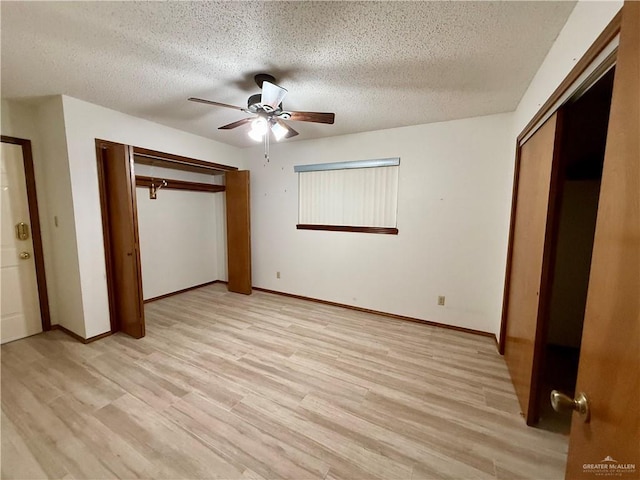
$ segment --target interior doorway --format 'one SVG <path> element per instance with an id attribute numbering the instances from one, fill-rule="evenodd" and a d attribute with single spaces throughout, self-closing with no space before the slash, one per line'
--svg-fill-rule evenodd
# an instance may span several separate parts
<path id="1" fill-rule="evenodd" d="M 537 400 L 540 414 L 538 427 L 567 434 L 570 430 L 571 414 L 554 412 L 549 400 L 551 390 L 557 389 L 574 399 L 587 294 L 606 144 L 615 68 L 612 68 L 585 92 L 563 107 L 563 129 L 561 135 L 558 180 L 555 214 L 555 234 L 552 242 L 548 302 Z"/>

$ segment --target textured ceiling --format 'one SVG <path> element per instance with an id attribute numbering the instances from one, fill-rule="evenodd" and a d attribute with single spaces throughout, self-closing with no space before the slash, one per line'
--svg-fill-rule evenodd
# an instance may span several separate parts
<path id="1" fill-rule="evenodd" d="M 513 110 L 573 8 L 576 2 L 137 2 L 1 2 L 1 85 L 3 98 L 28 98 L 54 94 L 64 94 L 237 146 L 251 146 L 245 130 L 219 131 L 216 127 L 245 117 L 242 112 L 186 102 L 191 95 L 245 107 L 248 96 L 259 91 L 252 77 L 257 72 L 270 72 L 289 93 L 283 105 L 288 110 L 336 112 L 335 125 L 291 123 L 302 134 L 295 139 L 314 138 L 475 116 Z"/>

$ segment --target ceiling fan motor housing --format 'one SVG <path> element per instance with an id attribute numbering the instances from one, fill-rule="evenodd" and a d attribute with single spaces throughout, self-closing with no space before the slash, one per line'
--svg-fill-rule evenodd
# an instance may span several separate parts
<path id="1" fill-rule="evenodd" d="M 260 109 L 261 105 L 261 94 L 254 94 L 249 97 L 248 102 L 248 109 L 253 113 L 255 113 Z"/>
<path id="2" fill-rule="evenodd" d="M 264 113 L 277 115 L 282 112 L 282 102 L 277 109 L 273 109 L 268 105 L 262 104 L 262 95 L 259 93 L 250 96 L 247 103 L 248 109 L 251 113 Z"/>

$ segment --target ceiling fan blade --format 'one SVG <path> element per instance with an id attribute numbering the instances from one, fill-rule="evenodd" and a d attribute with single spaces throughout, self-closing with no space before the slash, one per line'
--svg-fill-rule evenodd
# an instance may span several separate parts
<path id="1" fill-rule="evenodd" d="M 236 121 L 220 127 L 217 128 L 219 129 L 233 129 L 241 126 L 251 122 L 254 118 L 246 118 L 238 121 Z"/>
<path id="2" fill-rule="evenodd" d="M 287 94 L 287 90 L 281 87 L 270 82 L 265 80 L 262 84 L 262 92 L 261 101 L 262 105 L 267 105 L 273 109 L 273 110 L 277 109 L 280 104 L 286 95 Z"/>
<path id="3" fill-rule="evenodd" d="M 288 112 L 290 116 L 289 120 L 296 121 L 312 122 L 317 123 L 333 124 L 335 119 L 335 113 L 307 112 Z"/>
<path id="4" fill-rule="evenodd" d="M 194 97 L 191 97 L 187 99 L 190 101 L 221 107 L 229 108 L 245 112 L 250 113 L 247 109 L 240 107 L 227 104 L 198 98 Z"/>
<path id="5" fill-rule="evenodd" d="M 299 133 L 291 127 L 281 120 L 277 119 L 275 123 L 286 130 L 286 134 L 282 137 L 285 138 L 290 138 L 298 135 Z"/>

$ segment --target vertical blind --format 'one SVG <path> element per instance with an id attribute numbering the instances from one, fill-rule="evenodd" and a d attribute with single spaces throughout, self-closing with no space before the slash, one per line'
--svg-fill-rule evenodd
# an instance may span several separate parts
<path id="1" fill-rule="evenodd" d="M 396 227 L 399 164 L 387 166 L 376 166 L 361 168 L 357 166 L 359 162 L 348 162 L 349 168 L 328 169 L 326 163 L 323 170 L 299 171 L 299 224 L 365 227 Z M 346 164 L 334 164 L 338 166 Z"/>

